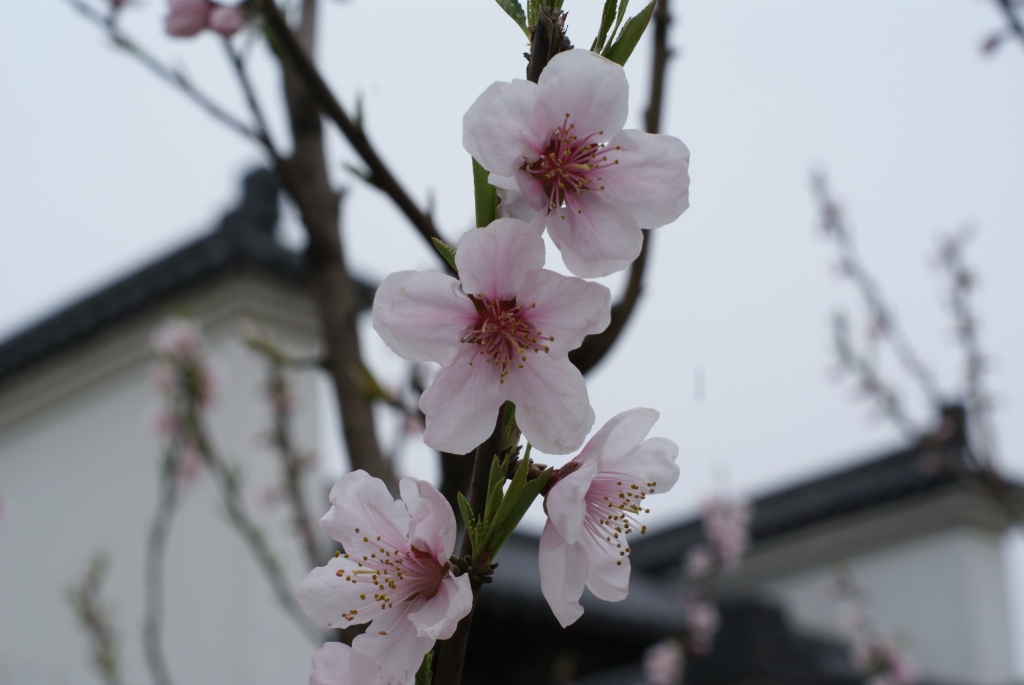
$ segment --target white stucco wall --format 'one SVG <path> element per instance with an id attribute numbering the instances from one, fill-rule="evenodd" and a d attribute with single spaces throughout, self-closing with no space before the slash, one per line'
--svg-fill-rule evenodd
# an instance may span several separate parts
<path id="1" fill-rule="evenodd" d="M 215 365 L 224 379 L 210 415 L 211 432 L 223 455 L 242 468 L 247 507 L 264 528 L 293 585 L 308 571 L 285 506 L 267 504 L 265 493 L 279 481 L 279 471 L 263 436 L 270 417 L 259 388 L 264 378 L 261 362 L 236 342 L 241 324 L 248 316 L 266 321 L 285 345 L 310 352 L 316 340 L 312 311 L 306 299 L 267 279 L 237 276 L 131 321 L 0 386 L 0 496 L 6 504 L 0 523 L 0 685 L 90 685 L 101 682 L 90 666 L 87 642 L 65 598 L 66 588 L 81 578 L 93 554 L 102 550 L 111 558 L 110 574 L 102 595 L 113 609 L 121 647 L 125 683 L 151 683 L 142 652 L 144 548 L 156 505 L 160 445 L 151 426 L 158 400 L 151 386 L 147 344 L 149 332 L 169 313 L 189 313 L 205 325 Z M 164 648 L 175 683 L 191 685 L 280 685 L 305 682 L 315 645 L 282 613 L 249 550 L 228 524 L 209 476 L 184 489 L 167 548 Z M 294 374 L 298 413 L 294 424 L 301 448 L 313 449 L 317 432 L 313 370 Z M 327 507 L 322 483 L 310 483 L 312 516 L 319 518 Z"/>

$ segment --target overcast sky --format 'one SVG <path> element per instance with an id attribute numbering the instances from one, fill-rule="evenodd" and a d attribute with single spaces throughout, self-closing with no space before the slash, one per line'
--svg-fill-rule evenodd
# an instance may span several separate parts
<path id="1" fill-rule="evenodd" d="M 681 483 L 662 508 L 676 513 L 693 509 L 698 497 L 716 488 L 751 494 L 902 445 L 900 437 L 833 370 L 829 320 L 836 308 L 860 315 L 857 296 L 835 273 L 835 253 L 819 233 L 808 181 L 811 169 L 826 169 L 866 259 L 919 352 L 954 399 L 964 372 L 937 272 L 930 265 L 939 235 L 969 224 L 977 233 L 968 256 L 981 274 L 976 298 L 983 344 L 991 357 L 1000 463 L 1017 474 L 1024 472 L 1024 268 L 1024 132 L 1024 48 L 1017 42 L 985 56 L 979 47 L 1001 24 L 995 4 L 981 0 L 675 1 L 672 34 L 678 57 L 671 63 L 665 129 L 691 147 L 691 208 L 674 224 L 657 230 L 651 279 L 636 319 L 614 354 L 589 380 L 599 425 L 622 409 L 651 405 L 663 413 L 655 432 L 680 444 Z M 206 230 L 235 198 L 241 173 L 261 161 L 260 152 L 150 75 L 60 0 L 9 0 L 0 9 L 0 338 Z M 339 96 L 350 106 L 362 96 L 368 132 L 415 198 L 434 198 L 438 223 L 453 243 L 472 223 L 470 160 L 461 147 L 461 115 L 491 81 L 523 77 L 525 38 L 495 4 L 479 0 L 327 0 L 318 57 Z M 337 182 L 348 187 L 343 230 L 355 270 L 379 279 L 395 269 L 431 268 L 436 262 L 384 196 L 343 172 L 354 156 L 335 138 Z M 161 35 L 162 1 L 140 0 L 122 17 L 126 30 L 241 116 L 246 112 L 215 36 L 172 42 Z M 630 60 L 631 127 L 642 127 L 649 59 L 646 43 Z M 596 28 L 597 1 L 567 0 L 570 39 L 588 46 Z M 277 74 L 259 48 L 253 56 L 261 96 L 281 132 Z M 919 392 L 887 357 L 882 364 L 923 427 L 932 418 Z M 854 318 L 858 338 L 868 324 Z"/>

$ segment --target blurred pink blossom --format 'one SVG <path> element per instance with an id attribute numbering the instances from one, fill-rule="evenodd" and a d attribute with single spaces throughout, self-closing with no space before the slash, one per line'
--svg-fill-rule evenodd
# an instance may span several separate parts
<path id="1" fill-rule="evenodd" d="M 164 19 L 165 31 L 170 35 L 176 37 L 191 37 L 206 28 L 213 5 L 209 0 L 168 0 L 168 12 Z"/>
<path id="2" fill-rule="evenodd" d="M 197 324 L 193 321 L 184 317 L 172 316 L 157 328 L 151 336 L 151 346 L 157 354 L 184 360 L 189 360 L 197 357 L 202 347 L 202 334 Z M 179 0 L 179 2 L 190 3 L 195 1 L 204 2 L 206 0 Z M 176 3 L 172 0 L 172 7 Z"/>
<path id="3" fill-rule="evenodd" d="M 688 550 L 684 564 L 687 575 L 691 578 L 702 578 L 708 576 L 714 571 L 715 565 L 715 558 L 710 549 L 706 545 L 700 544 L 692 547 Z"/>
<path id="4" fill-rule="evenodd" d="M 685 654 L 679 642 L 670 638 L 655 644 L 645 650 L 643 656 L 644 685 L 681 685 L 685 664 Z"/>
<path id="5" fill-rule="evenodd" d="M 701 512 L 705 534 L 724 570 L 735 570 L 739 565 L 749 545 L 749 529 L 751 517 L 750 507 L 746 503 L 716 498 L 709 498 L 702 504 Z"/>
<path id="6" fill-rule="evenodd" d="M 224 36 L 231 36 L 240 29 L 244 25 L 246 18 L 245 11 L 239 7 L 231 7 L 215 5 L 209 14 L 207 23 L 207 27 L 216 32 Z"/>
<path id="7" fill-rule="evenodd" d="M 690 645 L 694 653 L 701 654 L 709 652 L 713 645 L 714 637 L 720 627 L 720 614 L 715 604 L 702 597 L 694 591 L 690 591 L 684 594 L 682 604 L 684 620 L 686 624 L 690 640 Z"/>

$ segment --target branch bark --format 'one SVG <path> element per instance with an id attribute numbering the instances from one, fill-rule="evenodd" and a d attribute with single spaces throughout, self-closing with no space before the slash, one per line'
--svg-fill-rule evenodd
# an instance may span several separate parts
<path id="1" fill-rule="evenodd" d="M 327 350 L 326 366 L 332 380 L 338 401 L 343 435 L 352 469 L 362 469 L 384 481 L 393 492 L 397 491 L 397 482 L 391 466 L 384 458 L 377 439 L 371 400 L 364 391 L 361 347 L 356 322 L 359 306 L 356 288 L 347 270 L 339 233 L 339 211 L 341 195 L 331 187 L 327 171 L 322 126 L 316 100 L 297 64 L 311 64 L 307 55 L 312 53 L 316 14 L 316 0 L 306 0 L 302 6 L 302 20 L 297 33 L 293 34 L 271 1 L 260 5 L 270 5 L 281 24 L 274 29 L 276 37 L 288 36 L 280 42 L 294 43 L 304 60 L 286 58 L 282 62 L 285 92 L 294 143 L 293 155 L 279 164 L 283 184 L 298 207 L 309 236 L 306 258 L 308 274 L 319 313 Z"/>

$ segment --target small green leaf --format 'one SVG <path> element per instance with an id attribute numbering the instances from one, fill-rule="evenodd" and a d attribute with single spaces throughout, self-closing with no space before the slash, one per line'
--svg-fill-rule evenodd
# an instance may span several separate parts
<path id="1" fill-rule="evenodd" d="M 445 260 L 457 274 L 457 269 L 455 261 L 456 250 L 438 238 L 432 238 L 432 242 L 437 250 Z"/>
<path id="2" fill-rule="evenodd" d="M 608 32 L 612 25 L 615 19 L 618 0 L 605 0 L 601 23 L 598 34 L 591 46 L 591 51 L 600 54 L 604 47 L 607 40 Z"/>
<path id="3" fill-rule="evenodd" d="M 526 16 L 518 0 L 496 0 L 497 4 L 510 16 L 525 33 L 529 37 L 529 28 L 526 21 Z"/>
<path id="4" fill-rule="evenodd" d="M 498 198 L 495 187 L 488 182 L 488 172 L 474 159 L 472 160 L 473 168 L 474 190 L 476 213 L 476 222 L 478 229 L 490 224 L 495 219 L 498 203 Z"/>
<path id="5" fill-rule="evenodd" d="M 460 511 L 466 526 L 467 533 L 472 545 L 473 553 L 476 554 L 479 540 L 479 527 L 477 519 L 464 495 L 460 492 L 457 496 Z"/>
<path id="6" fill-rule="evenodd" d="M 425 655 L 420 667 L 415 676 L 415 685 L 431 685 L 432 679 L 432 670 L 433 650 L 429 650 Z"/>
<path id="7" fill-rule="evenodd" d="M 611 34 L 613 36 L 619 35 L 619 31 L 625 17 L 628 8 L 629 0 L 623 0 L 618 8 L 618 12 L 614 28 L 612 29 Z"/>
<path id="8" fill-rule="evenodd" d="M 504 495 L 502 502 L 489 525 L 482 540 L 482 549 L 486 549 L 494 559 L 498 551 L 511 535 L 537 496 L 546 484 L 553 471 L 549 469 L 535 479 L 528 481 L 529 467 L 529 458 L 523 457 Z"/>
<path id="9" fill-rule="evenodd" d="M 494 457 L 489 474 L 487 497 L 485 508 L 482 520 L 485 526 L 489 525 L 495 513 L 503 500 L 503 489 L 508 467 L 508 459 L 499 461 L 498 457 Z"/>
<path id="10" fill-rule="evenodd" d="M 653 13 L 657 0 L 652 0 L 640 13 L 627 21 L 622 28 L 618 36 L 612 44 L 602 52 L 603 56 L 616 63 L 624 65 L 635 48 L 647 27 Z"/>

